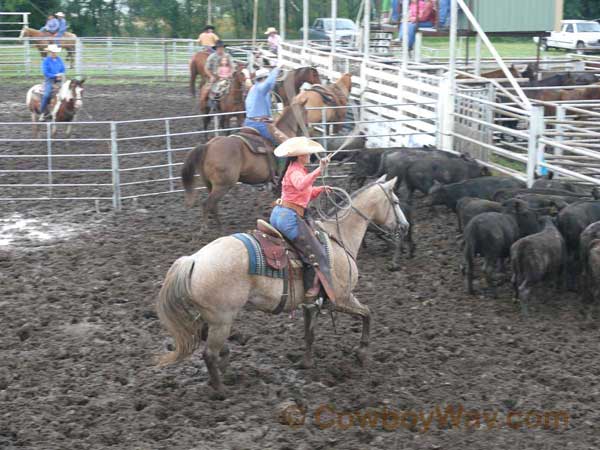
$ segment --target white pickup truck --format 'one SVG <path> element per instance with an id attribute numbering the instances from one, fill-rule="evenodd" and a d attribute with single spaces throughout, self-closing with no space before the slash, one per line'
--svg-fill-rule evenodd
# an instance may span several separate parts
<path id="1" fill-rule="evenodd" d="M 561 25 L 561 30 L 557 32 L 552 31 L 550 36 L 542 38 L 541 46 L 543 50 L 548 50 L 553 48 L 562 49 L 575 50 L 579 53 L 583 53 L 587 51 L 600 51 L 600 23 L 593 21 L 571 20 L 564 20 Z M 537 42 L 538 38 L 533 39 Z"/>

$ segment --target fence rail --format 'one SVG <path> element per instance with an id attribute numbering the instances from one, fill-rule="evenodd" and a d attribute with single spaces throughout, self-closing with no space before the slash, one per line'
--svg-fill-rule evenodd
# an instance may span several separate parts
<path id="1" fill-rule="evenodd" d="M 204 115 L 123 121 L 85 122 L 72 123 L 74 137 L 54 139 L 51 134 L 51 124 L 46 124 L 46 139 L 31 139 L 31 123 L 0 123 L 0 138 L 5 147 L 0 157 L 0 201 L 83 200 L 111 201 L 114 209 L 120 209 L 125 200 L 182 192 L 178 173 L 187 153 L 198 144 L 215 133 L 215 129 L 203 130 L 200 126 Z M 371 118 L 359 113 L 355 118 L 344 123 L 356 136 L 365 135 L 371 143 L 378 142 L 390 147 L 403 131 L 377 128 L 382 123 L 374 112 Z M 331 140 L 340 138 L 330 134 L 328 129 L 336 123 L 322 123 L 313 125 L 318 134 L 315 138 L 332 151 Z M 373 111 L 408 106 L 396 103 L 378 105 L 366 103 L 352 109 Z M 328 177 L 345 179 L 348 163 L 334 163 Z M 216 128 L 216 132 L 223 134 L 240 130 L 237 126 L 225 130 Z M 435 128 L 434 118 L 412 118 L 413 122 L 429 120 Z M 63 132 L 64 126 L 59 124 L 58 135 Z M 329 107 L 312 109 L 326 111 Z M 224 115 L 210 115 L 213 119 Z M 395 122 L 386 118 L 384 123 Z"/>
<path id="2" fill-rule="evenodd" d="M 170 80 L 189 76 L 189 62 L 194 53 L 202 49 L 193 39 L 134 38 L 110 37 L 82 37 L 76 39 L 72 68 L 77 75 L 86 75 L 106 77 L 143 76 Z M 0 76 L 37 76 L 41 57 L 38 47 L 43 48 L 42 44 L 49 38 L 30 38 L 0 37 Z M 236 59 L 245 63 L 252 63 L 251 43 L 247 40 L 228 40 L 229 50 Z M 265 41 L 261 40 L 257 42 L 262 45 Z"/>

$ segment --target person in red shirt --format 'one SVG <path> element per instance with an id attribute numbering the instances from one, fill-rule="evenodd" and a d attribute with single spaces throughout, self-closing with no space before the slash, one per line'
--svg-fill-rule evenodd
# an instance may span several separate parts
<path id="1" fill-rule="evenodd" d="M 328 158 L 321 159 L 318 168 L 309 173 L 305 166 L 310 162 L 310 154 L 325 153 L 325 149 L 320 144 L 305 137 L 295 137 L 287 140 L 275 149 L 275 156 L 287 158 L 281 184 L 282 188 L 282 196 L 277 201 L 270 217 L 270 223 L 295 246 L 307 267 L 304 272 L 305 299 L 310 300 L 318 299 L 322 287 L 330 302 L 335 302 L 335 295 L 326 250 L 315 234 L 311 221 L 307 214 L 307 208 L 310 201 L 329 189 L 329 186 L 313 186 L 316 180 L 329 162 Z"/>
<path id="2" fill-rule="evenodd" d="M 408 39 L 408 45 L 410 50 L 412 51 L 416 38 L 417 27 L 424 28 L 433 28 L 436 20 L 436 16 L 435 7 L 432 0 L 411 0 L 409 7 Z M 399 31 L 398 41 L 402 41 L 403 37 L 403 24 L 400 24 Z"/>

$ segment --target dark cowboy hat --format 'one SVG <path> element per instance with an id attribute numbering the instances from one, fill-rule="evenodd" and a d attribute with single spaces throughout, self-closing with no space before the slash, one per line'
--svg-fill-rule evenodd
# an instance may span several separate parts
<path id="1" fill-rule="evenodd" d="M 227 47 L 225 43 L 221 40 L 218 40 L 212 48 L 215 50 L 220 47 L 224 47 L 223 48 Z"/>
<path id="2" fill-rule="evenodd" d="M 203 30 L 204 31 L 208 31 L 206 30 L 212 29 L 214 32 L 215 28 L 215 27 L 211 25 L 206 25 Z"/>

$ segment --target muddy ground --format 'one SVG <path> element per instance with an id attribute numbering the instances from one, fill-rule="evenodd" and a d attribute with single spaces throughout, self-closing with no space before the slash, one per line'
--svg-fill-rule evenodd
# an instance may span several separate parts
<path id="1" fill-rule="evenodd" d="M 225 401 L 213 400 L 200 353 L 178 366 L 158 370 L 154 358 L 172 342 L 158 322 L 153 306 L 163 278 L 173 260 L 218 237 L 216 232 L 199 235 L 199 209 L 185 210 L 180 193 L 125 202 L 123 211 L 114 213 L 103 203 L 99 213 L 91 202 L 63 203 L 2 203 L 0 212 L 0 359 L 0 448 L 55 449 L 534 449 L 600 449 L 599 410 L 600 333 L 597 321 L 587 320 L 577 296 L 541 289 L 528 320 L 523 319 L 507 285 L 502 288 L 498 299 L 463 294 L 455 217 L 440 208 L 435 215 L 425 208 L 417 210 L 415 230 L 417 249 L 414 260 L 404 260 L 401 272 L 388 272 L 390 254 L 386 244 L 370 234 L 359 256 L 361 275 L 356 297 L 369 306 L 373 314 L 370 366 L 362 369 L 351 352 L 360 335 L 360 322 L 342 315 L 336 316 L 336 333 L 328 315 L 321 316 L 315 346 L 316 368 L 305 370 L 296 367 L 304 348 L 302 319 L 244 312 L 236 323 L 231 339 L 231 365 L 225 381 L 230 395 Z M 182 85 L 134 85 L 96 86 L 88 84 L 86 109 L 96 120 L 123 119 L 190 114 L 192 105 Z M 237 187 L 221 204 L 227 233 L 248 230 L 256 218 L 268 216 L 271 195 L 245 187 Z M 4 102 L 19 102 L 22 92 L 4 87 L 0 96 Z M 289 417 L 300 423 L 295 426 L 281 423 L 279 411 L 286 406 Z M 6 226 L 30 219 L 17 234 Z M 14 163 L 16 168 L 27 168 L 33 163 L 25 159 Z M 27 153 L 26 145 L 11 144 L 10 150 Z M 26 120 L 28 115 L 20 112 L 11 119 Z M 562 411 L 563 415 L 554 424 L 554 413 Z M 445 421 L 443 413 L 455 413 Z"/>

